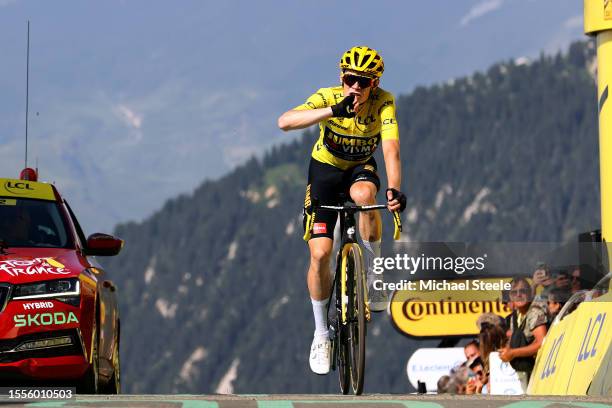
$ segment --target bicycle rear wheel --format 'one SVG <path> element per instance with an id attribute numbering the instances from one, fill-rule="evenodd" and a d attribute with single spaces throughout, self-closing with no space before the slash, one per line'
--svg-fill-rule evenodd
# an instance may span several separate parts
<path id="1" fill-rule="evenodd" d="M 365 276 L 363 269 L 363 262 L 360 247 L 356 244 L 349 244 L 350 246 L 346 254 L 347 258 L 346 263 L 347 283 L 348 305 L 347 315 L 348 321 L 348 345 L 351 364 L 351 382 L 353 393 L 358 396 L 363 392 L 365 368 L 365 355 L 366 321 Z"/>

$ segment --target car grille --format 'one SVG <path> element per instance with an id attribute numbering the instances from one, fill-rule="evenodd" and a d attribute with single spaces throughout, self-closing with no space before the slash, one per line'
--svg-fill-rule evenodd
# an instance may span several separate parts
<path id="1" fill-rule="evenodd" d="M 7 303 L 11 285 L 4 283 L 0 283 L 0 311 L 1 313 L 4 309 Z"/>
<path id="2" fill-rule="evenodd" d="M 14 339 L 0 340 L 0 364 L 13 362 L 29 358 L 54 357 L 70 355 L 85 355 L 81 345 L 80 338 L 76 329 L 54 331 L 37 333 L 23 336 Z M 41 340 L 47 338 L 60 337 L 62 336 L 70 336 L 73 342 L 72 345 L 54 348 L 33 350 L 14 352 L 8 351 L 27 341 Z"/>

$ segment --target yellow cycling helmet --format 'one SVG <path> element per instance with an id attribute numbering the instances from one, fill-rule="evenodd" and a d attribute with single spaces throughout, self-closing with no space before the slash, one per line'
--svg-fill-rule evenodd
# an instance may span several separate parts
<path id="1" fill-rule="evenodd" d="M 384 71 L 384 63 L 382 58 L 377 51 L 366 46 L 355 46 L 344 53 L 341 58 L 339 65 L 342 70 L 348 69 L 362 73 L 365 75 L 372 77 L 380 78 Z"/>

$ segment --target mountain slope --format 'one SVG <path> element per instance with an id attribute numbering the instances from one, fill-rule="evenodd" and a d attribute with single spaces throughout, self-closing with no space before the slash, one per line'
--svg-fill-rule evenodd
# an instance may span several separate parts
<path id="1" fill-rule="evenodd" d="M 357 44 L 367 44 L 381 51 L 387 65 L 382 84 L 396 92 L 408 92 L 415 86 L 467 74 L 502 58 L 525 56 L 534 58 L 541 49 L 551 52 L 581 36 L 582 3 L 572 0 L 464 0 L 445 3 L 389 1 L 382 5 L 360 0 L 350 6 L 322 0 L 295 3 L 274 1 L 250 2 L 239 0 L 214 1 L 184 0 L 179 8 L 168 2 L 111 0 L 91 3 L 0 0 L 0 46 L 4 65 L 0 78 L 0 174 L 16 176 L 23 165 L 26 21 L 31 20 L 29 163 L 38 162 L 43 178 L 55 180 L 80 216 L 86 230 L 107 232 L 119 222 L 143 219 L 159 209 L 166 199 L 191 190 L 205 178 L 216 178 L 288 136 L 282 136 L 271 118 L 303 101 L 303 97 L 321 87 L 338 82 L 337 60 L 343 51 Z M 364 21 L 364 14 L 375 6 L 377 19 Z M 134 195 L 133 184 L 143 189 Z M 163 169 L 157 172 L 142 169 Z"/>

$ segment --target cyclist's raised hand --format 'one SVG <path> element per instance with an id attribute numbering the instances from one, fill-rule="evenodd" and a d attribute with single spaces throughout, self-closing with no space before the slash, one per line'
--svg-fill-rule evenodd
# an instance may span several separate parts
<path id="1" fill-rule="evenodd" d="M 363 103 L 359 101 L 359 95 L 355 94 L 353 94 L 354 98 L 353 109 L 357 115 L 359 113 L 367 101 L 367 100 L 363 102 Z"/>
<path id="2" fill-rule="evenodd" d="M 350 118 L 356 116 L 355 105 L 355 95 L 350 95 L 342 99 L 338 104 L 331 106 L 332 112 L 333 117 L 339 117 Z"/>
<path id="3" fill-rule="evenodd" d="M 398 211 L 402 212 L 406 206 L 406 196 L 400 191 L 396 189 L 392 188 L 387 188 L 386 192 L 388 203 L 387 201 L 387 206 L 390 211 Z"/>

